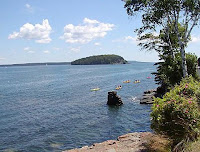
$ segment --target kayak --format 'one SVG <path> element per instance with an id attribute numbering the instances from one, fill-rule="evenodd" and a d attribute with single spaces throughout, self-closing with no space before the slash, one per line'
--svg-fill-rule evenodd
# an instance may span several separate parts
<path id="1" fill-rule="evenodd" d="M 130 80 L 126 80 L 128 81 L 123 81 L 123 83 L 130 83 Z"/>
<path id="2" fill-rule="evenodd" d="M 133 82 L 135 83 L 140 83 L 140 80 L 136 80 L 136 81 Z"/>
<path id="3" fill-rule="evenodd" d="M 99 88 L 93 88 L 95 89 L 91 89 L 91 91 L 97 91 L 101 89 Z"/>
<path id="4" fill-rule="evenodd" d="M 123 86 L 120 86 L 116 87 L 116 90 L 120 90 L 122 87 Z"/>

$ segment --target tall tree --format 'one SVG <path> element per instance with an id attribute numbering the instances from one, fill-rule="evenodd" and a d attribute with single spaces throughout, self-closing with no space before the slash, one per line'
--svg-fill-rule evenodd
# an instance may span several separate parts
<path id="1" fill-rule="evenodd" d="M 140 45 L 142 49 L 151 50 L 156 50 L 158 53 L 160 62 L 156 63 L 157 67 L 157 72 L 153 73 L 156 77 L 155 78 L 155 82 L 156 80 L 157 84 L 161 84 L 161 87 L 164 92 L 163 93 L 167 91 L 169 87 L 173 87 L 175 84 L 179 84 L 182 78 L 183 72 L 182 73 L 181 60 L 181 56 L 178 49 L 179 49 L 178 40 L 176 33 L 173 30 L 173 25 L 168 25 L 167 27 L 161 30 L 159 35 L 154 35 L 150 33 L 145 34 L 138 38 L 142 41 L 138 44 Z M 186 59 L 188 70 L 188 74 L 193 76 L 193 77 L 197 78 L 196 68 L 197 58 L 194 54 L 186 54 Z M 178 27 L 179 32 L 181 35 L 181 39 L 183 39 L 185 28 L 179 24 Z"/>
<path id="2" fill-rule="evenodd" d="M 178 48 L 181 54 L 182 62 L 181 64 L 183 72 L 183 77 L 186 77 L 188 75 L 186 61 L 185 48 L 191 33 L 193 29 L 198 23 L 200 19 L 200 0 L 123 0 L 126 2 L 125 7 L 127 10 L 128 15 L 132 16 L 136 14 L 142 13 L 142 21 L 143 25 L 139 29 L 135 29 L 139 36 L 140 35 L 148 31 L 155 31 L 161 27 L 162 28 L 167 28 L 166 33 L 169 37 L 170 26 L 174 28 L 172 29 L 177 36 L 178 42 Z M 180 24 L 185 28 L 183 35 L 180 32 L 178 28 L 179 23 Z"/>

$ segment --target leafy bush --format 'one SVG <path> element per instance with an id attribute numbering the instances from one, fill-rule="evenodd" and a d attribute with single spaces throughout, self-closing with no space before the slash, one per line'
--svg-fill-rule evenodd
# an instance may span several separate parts
<path id="1" fill-rule="evenodd" d="M 180 84 L 181 85 L 176 85 L 170 92 L 166 93 L 163 97 L 163 99 L 157 98 L 154 99 L 154 103 L 152 109 L 151 118 L 152 116 L 152 122 L 151 127 L 158 133 L 166 135 L 170 138 L 172 139 L 173 143 L 174 146 L 178 144 L 179 145 L 183 144 L 188 141 L 196 139 L 199 134 L 200 128 L 200 112 L 198 103 L 200 103 L 200 83 L 196 81 L 195 81 L 193 77 L 188 77 L 190 78 L 183 79 Z"/>

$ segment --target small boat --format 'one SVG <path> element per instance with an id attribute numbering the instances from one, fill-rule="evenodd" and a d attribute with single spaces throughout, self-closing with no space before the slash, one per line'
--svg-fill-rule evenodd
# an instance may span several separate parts
<path id="1" fill-rule="evenodd" d="M 101 89 L 99 88 L 95 88 L 91 89 L 91 91 L 97 91 Z"/>
<path id="2" fill-rule="evenodd" d="M 151 77 L 147 77 L 147 79 L 151 79 Z"/>
<path id="3" fill-rule="evenodd" d="M 135 80 L 134 83 L 140 83 L 140 80 Z"/>
<path id="4" fill-rule="evenodd" d="M 118 86 L 117 85 L 116 90 L 120 90 L 122 87 L 123 86 Z"/>
<path id="5" fill-rule="evenodd" d="M 130 83 L 130 80 L 125 80 L 127 81 L 123 81 L 123 83 Z"/>

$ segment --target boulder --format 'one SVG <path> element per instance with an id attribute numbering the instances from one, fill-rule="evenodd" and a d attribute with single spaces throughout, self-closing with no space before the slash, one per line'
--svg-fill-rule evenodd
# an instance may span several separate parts
<path id="1" fill-rule="evenodd" d="M 108 92 L 108 99 L 107 104 L 110 105 L 115 105 L 119 106 L 123 104 L 122 99 L 121 101 L 121 97 L 118 96 L 116 91 L 110 91 L 112 92 Z"/>

